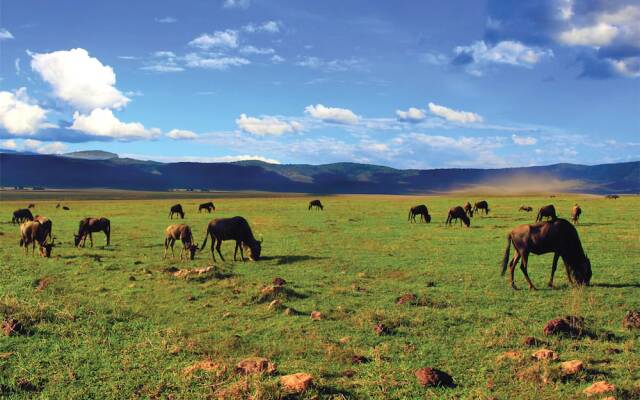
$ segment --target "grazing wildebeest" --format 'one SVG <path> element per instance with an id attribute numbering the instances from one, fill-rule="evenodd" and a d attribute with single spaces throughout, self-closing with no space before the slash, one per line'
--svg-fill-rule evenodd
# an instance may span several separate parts
<path id="1" fill-rule="evenodd" d="M 20 234 L 21 238 L 19 243 L 21 247 L 24 246 L 25 256 L 28 252 L 28 246 L 32 245 L 32 255 L 34 254 L 35 244 L 38 243 L 40 255 L 47 258 L 51 256 L 51 252 L 54 245 L 54 238 L 51 243 L 47 243 L 47 237 L 50 233 L 45 225 L 37 221 L 26 221 L 20 225 Z"/>
<path id="2" fill-rule="evenodd" d="M 571 218 L 573 223 L 576 224 L 577 224 L 579 219 L 582 212 L 581 207 L 577 204 L 576 203 L 572 209 Z"/>
<path id="3" fill-rule="evenodd" d="M 180 240 L 183 245 L 180 255 L 180 259 L 182 260 L 185 252 L 188 252 L 191 260 L 193 260 L 198 247 L 198 245 L 194 243 L 192 232 L 189 226 L 184 224 L 173 224 L 166 228 L 165 233 L 164 251 L 163 258 L 166 258 L 168 248 L 170 245 L 172 252 L 172 257 L 175 257 L 174 250 L 174 245 L 176 240 Z"/>
<path id="4" fill-rule="evenodd" d="M 213 203 L 212 202 L 208 202 L 199 205 L 198 212 L 200 213 L 203 209 L 211 213 L 211 211 L 215 211 L 215 207 Z"/>
<path id="5" fill-rule="evenodd" d="M 470 202 L 467 202 L 463 207 L 466 214 L 471 218 L 473 217 L 473 215 L 474 211 Z"/>
<path id="6" fill-rule="evenodd" d="M 553 287 L 553 280 L 559 258 L 561 257 L 565 265 L 569 282 L 581 285 L 589 285 L 592 274 L 590 261 L 584 251 L 575 227 L 566 220 L 562 219 L 556 219 L 552 221 L 521 225 L 513 229 L 507 236 L 508 241 L 503 260 L 502 275 L 504 275 L 508 263 L 510 270 L 510 283 L 512 288 L 517 289 L 514 283 L 514 271 L 518 261 L 522 260 L 520 267 L 531 289 L 536 289 L 529 277 L 527 272 L 528 264 L 528 257 L 530 253 L 538 255 L 553 252 L 554 256 L 549 283 L 549 287 Z M 510 248 L 512 244 L 516 252 L 510 263 Z"/>
<path id="7" fill-rule="evenodd" d="M 48 218 L 44 216 L 38 215 L 34 216 L 34 221 L 36 221 L 40 223 L 42 227 L 42 228 L 46 234 L 43 239 L 49 238 L 49 240 L 52 240 L 52 221 Z"/>
<path id="8" fill-rule="evenodd" d="M 554 205 L 548 205 L 540 208 L 536 218 L 536 222 L 540 222 L 545 217 L 552 220 L 552 221 L 557 219 L 557 216 Z"/>
<path id="9" fill-rule="evenodd" d="M 316 210 L 323 210 L 323 206 L 320 201 L 316 199 L 309 202 L 309 204 L 308 209 L 310 210 L 315 207 Z"/>
<path id="10" fill-rule="evenodd" d="M 521 211 L 530 212 L 534 209 L 530 206 L 526 206 L 522 205 L 522 207 L 521 205 L 518 211 Z"/>
<path id="11" fill-rule="evenodd" d="M 13 224 L 17 223 L 21 223 L 27 221 L 31 221 L 33 220 L 33 216 L 30 210 L 28 209 L 18 209 L 13 212 L 12 222 Z"/>
<path id="12" fill-rule="evenodd" d="M 182 208 L 181 204 L 175 204 L 177 205 L 173 205 L 170 209 L 169 216 L 172 220 L 174 214 L 178 214 L 182 220 L 183 219 L 185 214 Z"/>
<path id="13" fill-rule="evenodd" d="M 63 206 L 62 209 L 67 211 L 71 209 L 70 208 L 66 206 Z"/>
<path id="14" fill-rule="evenodd" d="M 447 225 L 451 225 L 451 224 L 454 219 L 457 220 L 459 219 L 462 226 L 463 221 L 464 223 L 468 228 L 470 225 L 470 220 L 464 210 L 462 206 L 457 206 L 450 209 L 445 224 Z"/>
<path id="15" fill-rule="evenodd" d="M 431 221 L 431 217 L 428 212 L 426 205 L 418 205 L 416 206 L 411 208 L 409 212 L 408 219 L 408 221 L 412 222 L 416 222 L 416 216 L 420 214 L 421 221 L 425 222 L 426 223 L 430 223 Z"/>
<path id="16" fill-rule="evenodd" d="M 615 194 L 611 194 L 604 196 L 608 199 L 618 199 L 619 197 L 619 195 Z"/>
<path id="17" fill-rule="evenodd" d="M 31 203 L 28 205 L 28 207 L 29 209 L 34 208 L 35 208 L 35 204 Z"/>
<path id="18" fill-rule="evenodd" d="M 473 209 L 473 213 L 478 213 L 481 211 L 479 210 L 484 210 L 486 216 L 488 214 L 490 210 L 487 202 L 483 200 L 475 203 Z"/>
<path id="19" fill-rule="evenodd" d="M 234 262 L 236 259 L 238 249 L 240 249 L 241 258 L 244 262 L 243 247 L 247 247 L 250 251 L 249 258 L 254 261 L 258 260 L 260 256 L 262 240 L 256 240 L 248 223 L 243 217 L 238 216 L 229 218 L 215 219 L 209 222 L 203 243 L 200 250 L 204 249 L 209 235 L 212 237 L 211 250 L 211 254 L 214 262 L 216 262 L 214 251 L 214 246 L 223 262 L 225 261 L 220 251 L 222 242 L 228 240 L 235 240 L 236 244 L 234 254 Z"/>
<path id="20" fill-rule="evenodd" d="M 84 248 L 87 236 L 89 236 L 91 247 L 93 247 L 92 233 L 101 231 L 105 233 L 106 239 L 106 245 L 109 246 L 110 244 L 110 221 L 106 218 L 103 217 L 99 218 L 93 218 L 87 217 L 80 221 L 79 226 L 78 235 L 74 234 L 74 242 L 75 246 L 80 247 L 81 241 Z"/>

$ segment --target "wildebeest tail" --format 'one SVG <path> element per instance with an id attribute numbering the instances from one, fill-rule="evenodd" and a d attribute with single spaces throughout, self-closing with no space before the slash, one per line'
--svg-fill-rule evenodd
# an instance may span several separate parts
<path id="1" fill-rule="evenodd" d="M 506 271 L 510 256 L 511 239 L 511 235 L 510 233 L 507 237 L 507 245 L 504 256 L 502 266 L 501 276 L 502 275 L 503 277 Z"/>
<path id="2" fill-rule="evenodd" d="M 205 237 L 202 244 L 200 248 L 200 250 L 203 250 L 205 247 L 206 243 L 210 233 L 208 227 L 205 233 Z"/>

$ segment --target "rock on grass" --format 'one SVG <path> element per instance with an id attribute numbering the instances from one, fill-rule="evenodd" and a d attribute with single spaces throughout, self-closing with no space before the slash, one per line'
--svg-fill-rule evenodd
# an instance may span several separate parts
<path id="1" fill-rule="evenodd" d="M 560 368 L 561 366 L 562 372 L 566 375 L 574 375 L 578 373 L 584 369 L 584 363 L 580 360 L 570 360 L 572 361 L 568 361 L 560 363 Z"/>
<path id="2" fill-rule="evenodd" d="M 276 372 L 276 366 L 271 362 L 267 359 L 263 357 L 251 357 L 241 361 L 236 365 L 235 369 L 235 373 L 247 375 L 261 373 L 265 373 L 270 375 Z"/>
<path id="3" fill-rule="evenodd" d="M 301 393 L 305 391 L 310 388 L 313 382 L 313 378 L 310 374 L 304 373 L 294 373 L 296 374 L 285 375 L 280 377 L 280 383 L 286 391 L 296 393 Z"/>
<path id="4" fill-rule="evenodd" d="M 547 349 L 540 349 L 533 353 L 532 352 L 532 357 L 540 361 L 545 360 L 554 361 L 558 359 L 558 355 L 554 351 Z"/>
<path id="5" fill-rule="evenodd" d="M 13 318 L 8 318 L 2 321 L 1 328 L 5 336 L 12 336 L 21 334 L 25 334 L 25 330 L 22 324 L 17 320 Z"/>
<path id="6" fill-rule="evenodd" d="M 424 367 L 426 368 L 421 368 L 414 372 L 419 384 L 424 387 L 456 387 L 452 377 L 447 373 L 437 369 L 428 367 Z"/>
<path id="7" fill-rule="evenodd" d="M 640 329 L 640 310 L 636 311 L 628 311 L 624 318 L 623 319 L 622 323 L 624 328 L 631 329 Z"/>
<path id="8" fill-rule="evenodd" d="M 323 319 L 325 319 L 324 318 L 323 314 L 319 311 L 312 311 L 310 315 L 311 319 L 314 321 L 319 321 Z"/>
<path id="9" fill-rule="evenodd" d="M 544 334 L 547 336 L 563 334 L 570 336 L 581 336 L 585 333 L 584 328 L 584 320 L 582 317 L 572 316 L 564 316 L 566 317 L 558 318 L 554 319 L 547 322 L 543 329 Z"/>
<path id="10" fill-rule="evenodd" d="M 593 384 L 582 392 L 588 396 L 598 395 L 601 394 L 614 392 L 617 388 L 612 384 L 611 384 L 606 381 L 598 381 Z"/>
<path id="11" fill-rule="evenodd" d="M 405 304 L 415 305 L 417 302 L 417 298 L 414 294 L 410 293 L 406 293 L 396 299 L 396 304 L 400 305 Z"/>
<path id="12" fill-rule="evenodd" d="M 375 334 L 379 336 L 388 335 L 392 335 L 393 333 L 393 329 L 382 323 L 379 323 L 374 326 L 374 330 Z"/>

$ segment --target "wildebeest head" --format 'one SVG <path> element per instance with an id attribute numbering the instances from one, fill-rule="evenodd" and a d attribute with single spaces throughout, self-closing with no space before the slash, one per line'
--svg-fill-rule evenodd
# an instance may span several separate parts
<path id="1" fill-rule="evenodd" d="M 188 249 L 189 251 L 191 261 L 192 260 L 194 260 L 196 251 L 198 250 L 198 244 L 191 243 Z"/>
<path id="2" fill-rule="evenodd" d="M 79 235 L 74 234 L 74 244 L 76 247 L 80 244 L 81 238 L 81 236 Z"/>
<path id="3" fill-rule="evenodd" d="M 592 276 L 591 264 L 589 258 L 585 256 L 584 260 L 579 264 L 574 266 L 572 273 L 577 284 L 582 285 L 590 285 L 590 280 Z"/>
<path id="4" fill-rule="evenodd" d="M 50 258 L 51 256 L 52 248 L 55 247 L 55 236 L 52 240 L 52 243 L 44 243 L 46 244 L 40 246 L 40 253 L 42 257 Z"/>
<path id="5" fill-rule="evenodd" d="M 261 241 L 255 241 L 252 246 L 248 246 L 249 252 L 249 259 L 253 261 L 258 261 L 260 257 L 261 253 L 261 245 L 263 241 L 264 240 L 259 240 Z"/>
<path id="6" fill-rule="evenodd" d="M 429 223 L 431 222 L 431 215 L 429 214 L 428 213 L 425 217 L 426 222 Z"/>

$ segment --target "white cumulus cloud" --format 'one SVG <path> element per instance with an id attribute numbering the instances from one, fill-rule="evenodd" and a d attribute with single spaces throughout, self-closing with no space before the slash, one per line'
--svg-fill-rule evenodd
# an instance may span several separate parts
<path id="1" fill-rule="evenodd" d="M 579 45 L 584 46 L 602 46 L 610 44 L 616 37 L 619 31 L 617 27 L 604 23 L 597 23 L 599 24 L 580 28 L 572 28 L 559 34 L 559 39 L 562 43 L 573 46 Z"/>
<path id="2" fill-rule="evenodd" d="M 208 34 L 206 33 L 201 35 L 189 42 L 189 45 L 195 47 L 206 50 L 214 47 L 225 48 L 238 48 L 238 31 L 228 29 L 224 31 L 217 31 L 212 34 Z"/>
<path id="3" fill-rule="evenodd" d="M 254 117 L 250 117 L 243 113 L 235 122 L 240 129 L 246 132 L 261 136 L 272 135 L 277 136 L 286 133 L 291 133 L 303 131 L 303 127 L 299 122 L 293 121 L 290 122 L 281 120 L 275 117 L 267 116 L 260 118 Z"/>
<path id="4" fill-rule="evenodd" d="M 278 33 L 281 28 L 281 23 L 276 21 L 267 21 L 261 24 L 255 24 L 251 23 L 244 26 L 243 30 L 250 33 L 266 32 L 269 33 Z"/>
<path id="5" fill-rule="evenodd" d="M 499 63 L 525 67 L 530 67 L 536 64 L 546 57 L 552 57 L 553 53 L 551 50 L 528 46 L 518 41 L 502 41 L 493 46 L 489 46 L 483 41 L 477 41 L 469 46 L 459 46 L 454 49 L 456 54 L 469 56 L 474 63 L 482 64 L 483 63 Z"/>
<path id="6" fill-rule="evenodd" d="M 482 122 L 483 118 L 479 115 L 473 112 L 461 111 L 456 110 L 430 102 L 428 105 L 429 109 L 432 113 L 445 119 L 449 121 L 463 123 L 473 123 Z"/>
<path id="7" fill-rule="evenodd" d="M 67 147 L 64 143 L 60 142 L 52 142 L 44 143 L 37 140 L 27 139 L 22 142 L 22 149 L 27 151 L 36 152 L 40 154 L 59 154 L 65 151 Z"/>
<path id="8" fill-rule="evenodd" d="M 198 135 L 194 132 L 188 130 L 174 129 L 169 132 L 165 135 L 168 137 L 175 140 L 190 140 L 197 139 Z"/>
<path id="9" fill-rule="evenodd" d="M 305 108 L 305 113 L 309 115 L 313 118 L 332 123 L 354 125 L 359 122 L 359 118 L 355 113 L 348 109 L 333 107 L 326 107 L 320 103 L 316 105 L 310 105 Z"/>
<path id="10" fill-rule="evenodd" d="M 533 137 L 527 136 L 520 136 L 513 134 L 511 138 L 514 143 L 521 146 L 527 146 L 534 145 L 537 143 L 537 139 Z"/>
<path id="11" fill-rule="evenodd" d="M 223 8 L 230 8 L 247 9 L 250 5 L 250 0 L 224 0 L 223 4 Z"/>
<path id="12" fill-rule="evenodd" d="M 14 93 L 6 91 L 0 91 L 0 126 L 11 134 L 19 135 L 32 134 L 39 130 L 40 128 L 48 126 L 45 122 L 47 111 L 36 104 L 28 97 L 25 87 L 19 89 Z"/>
<path id="13" fill-rule="evenodd" d="M 50 53 L 32 54 L 31 66 L 41 77 L 53 87 L 54 95 L 79 109 L 87 111 L 97 108 L 120 108 L 126 105 L 130 100 L 115 87 L 116 81 L 116 76 L 112 68 L 101 63 L 97 58 L 91 57 L 85 49 L 78 48 L 65 51 L 57 51 Z"/>
<path id="14" fill-rule="evenodd" d="M 246 65 L 251 63 L 248 59 L 241 57 L 217 56 L 216 57 L 204 56 L 195 53 L 191 53 L 184 56 L 185 66 L 192 68 L 198 68 L 220 70 L 224 70 L 230 67 Z"/>
<path id="15" fill-rule="evenodd" d="M 14 37 L 11 32 L 10 33 L 7 29 L 1 28 L 0 29 L 0 40 L 5 40 L 14 39 Z"/>
<path id="16" fill-rule="evenodd" d="M 73 123 L 69 129 L 80 131 L 92 135 L 104 137 L 109 137 L 118 140 L 127 140 L 152 139 L 160 134 L 160 130 L 156 128 L 147 129 L 141 123 L 137 122 L 126 123 L 119 120 L 110 109 L 98 109 L 91 110 L 90 114 L 86 115 L 75 112 L 73 116 Z"/>
<path id="17" fill-rule="evenodd" d="M 405 122 L 411 122 L 415 123 L 424 120 L 426 116 L 424 111 L 420 109 L 414 107 L 410 107 L 407 111 L 397 110 L 396 113 L 398 120 Z"/>

